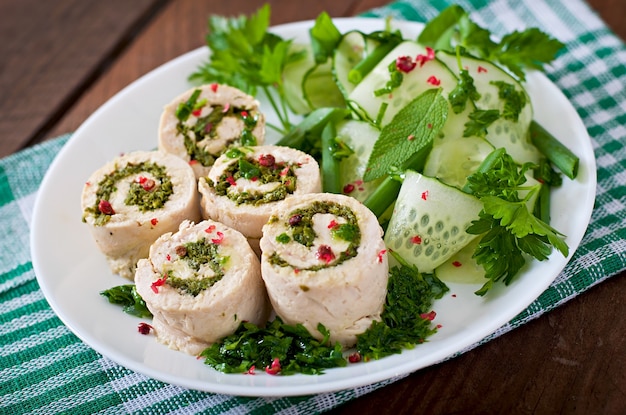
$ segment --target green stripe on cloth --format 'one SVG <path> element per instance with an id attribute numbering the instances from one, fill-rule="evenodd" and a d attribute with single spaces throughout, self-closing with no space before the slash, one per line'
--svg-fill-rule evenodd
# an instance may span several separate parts
<path id="1" fill-rule="evenodd" d="M 0 160 L 0 225 L 5 234 L 0 244 L 1 259 L 0 264 L 0 363 L 0 413 L 99 413 L 108 414 L 133 413 L 249 413 L 253 414 L 292 413 L 320 413 L 394 382 L 397 378 L 340 392 L 293 398 L 245 398 L 193 391 L 156 381 L 122 367 L 96 353 L 74 336 L 53 314 L 37 285 L 30 261 L 27 230 L 37 189 L 47 168 L 69 136 L 64 136 Z M 596 203 L 589 228 L 572 260 L 549 288 L 534 303 L 482 343 L 501 335 L 537 317 L 626 268 L 626 151 L 624 144 L 626 133 L 626 48 L 582 0 L 540 2 L 533 0 L 501 0 L 491 1 L 463 0 L 456 2 L 472 13 L 475 20 L 497 34 L 532 26 L 540 27 L 566 43 L 566 50 L 548 70 L 548 77 L 562 89 L 582 118 L 592 138 L 597 162 L 598 185 Z M 446 0 L 417 1 L 395 1 L 370 12 L 366 16 L 393 16 L 400 19 L 426 21 L 453 2 Z"/>

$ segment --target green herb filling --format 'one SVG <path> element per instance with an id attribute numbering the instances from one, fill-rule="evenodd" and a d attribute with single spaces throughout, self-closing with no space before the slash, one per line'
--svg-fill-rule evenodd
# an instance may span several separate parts
<path id="1" fill-rule="evenodd" d="M 186 262 L 195 272 L 193 278 L 181 278 L 176 276 L 171 272 L 167 272 L 166 283 L 183 294 L 188 294 L 194 297 L 212 286 L 223 278 L 224 274 L 224 265 L 228 262 L 230 257 L 219 255 L 219 244 L 214 243 L 204 237 L 196 242 L 190 242 L 182 245 L 184 249 L 180 259 Z M 205 263 L 215 274 L 211 276 L 202 276 L 197 273 Z"/>
<path id="2" fill-rule="evenodd" d="M 207 182 L 215 191 L 217 195 L 227 197 L 237 205 L 246 204 L 257 206 L 282 200 L 289 195 L 293 194 L 297 186 L 297 177 L 294 171 L 299 167 L 295 164 L 291 164 L 282 162 L 276 162 L 269 166 L 261 165 L 257 159 L 240 157 L 238 161 L 230 164 L 216 182 L 207 179 Z M 261 184 L 277 183 L 277 187 L 271 191 L 267 192 L 249 192 L 245 191 L 241 192 L 236 191 L 235 181 L 240 178 L 249 179 Z"/>
<path id="3" fill-rule="evenodd" d="M 197 161 L 204 166 L 212 166 L 217 158 L 223 153 L 226 148 L 239 145 L 248 146 L 257 145 L 257 140 L 253 133 L 258 121 L 258 112 L 232 106 L 212 105 L 210 113 L 203 117 L 199 117 L 194 125 L 190 126 L 185 123 L 194 111 L 200 110 L 207 105 L 206 99 L 198 101 L 201 90 L 195 90 L 191 97 L 185 102 L 178 105 L 176 112 L 178 122 L 176 127 L 177 133 L 183 136 L 185 148 L 191 159 Z M 199 146 L 197 142 L 207 139 L 215 139 L 217 135 L 217 127 L 226 117 L 238 117 L 243 121 L 244 127 L 239 137 L 226 144 L 225 149 L 217 153 L 211 153 L 204 148 Z"/>
<path id="4" fill-rule="evenodd" d="M 137 206 L 141 212 L 152 211 L 162 208 L 169 199 L 173 193 L 173 185 L 169 176 L 167 175 L 165 167 L 149 162 L 142 162 L 140 163 L 129 163 L 122 168 L 117 168 L 112 172 L 107 175 L 99 182 L 94 205 L 85 209 L 83 220 L 84 222 L 87 215 L 93 215 L 95 219 L 95 226 L 101 226 L 107 223 L 110 219 L 111 215 L 103 213 L 98 208 L 100 202 L 104 200 L 108 201 L 113 193 L 117 190 L 117 184 L 122 180 L 133 175 L 143 173 L 154 177 L 155 185 L 153 188 L 147 189 L 138 182 L 132 182 L 128 193 L 125 200 L 125 204 L 129 206 Z"/>

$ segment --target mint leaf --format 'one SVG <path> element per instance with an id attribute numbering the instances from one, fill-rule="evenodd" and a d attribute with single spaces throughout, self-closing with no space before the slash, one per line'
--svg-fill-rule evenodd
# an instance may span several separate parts
<path id="1" fill-rule="evenodd" d="M 448 112 L 448 104 L 439 87 L 427 90 L 412 101 L 396 114 L 390 123 L 383 128 L 379 137 L 374 146 L 368 162 L 364 177 L 364 181 L 370 181 L 386 175 L 392 167 L 401 167 L 418 151 L 430 145 L 445 123 Z"/>

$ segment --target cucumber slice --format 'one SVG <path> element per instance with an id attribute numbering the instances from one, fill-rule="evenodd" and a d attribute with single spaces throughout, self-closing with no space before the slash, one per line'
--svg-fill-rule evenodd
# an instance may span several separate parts
<path id="1" fill-rule="evenodd" d="M 293 53 L 304 52 L 304 57 L 285 66 L 283 73 L 283 85 L 286 101 L 293 113 L 300 115 L 307 114 L 315 109 L 327 107 L 345 107 L 345 99 L 335 82 L 332 71 L 332 59 L 322 64 L 316 64 L 311 49 L 310 45 L 294 44 L 292 48 Z"/>
<path id="2" fill-rule="evenodd" d="M 423 46 L 411 41 L 404 41 L 397 46 L 379 62 L 352 91 L 347 100 L 358 106 L 358 115 L 371 122 L 376 121 L 382 105 L 387 105 L 384 115 L 380 123 L 380 127 L 389 123 L 397 112 L 426 90 L 436 87 L 441 87 L 447 95 L 456 86 L 457 79 L 454 73 L 443 63 L 437 59 L 429 60 L 422 66 L 418 65 L 410 72 L 403 74 L 402 84 L 390 93 L 375 97 L 374 91 L 384 88 L 390 77 L 388 67 L 391 62 L 395 62 L 398 57 L 407 56 L 414 58 L 418 55 L 426 55 L 427 51 Z M 439 81 L 439 85 L 434 85 L 428 81 L 432 75 Z"/>
<path id="3" fill-rule="evenodd" d="M 332 59 L 326 62 L 315 66 L 306 72 L 302 81 L 302 89 L 304 98 L 312 110 L 320 108 L 333 107 L 345 107 L 346 103 L 343 95 L 336 84 L 332 72 Z"/>
<path id="4" fill-rule="evenodd" d="M 362 202 L 369 196 L 378 185 L 382 182 L 383 178 L 368 182 L 363 182 L 363 176 L 365 173 L 368 161 L 375 142 L 378 138 L 380 131 L 367 122 L 355 120 L 346 120 L 341 122 L 337 126 L 337 138 L 341 140 L 353 150 L 352 154 L 341 161 L 339 170 L 341 178 L 342 188 L 345 194 L 353 197 Z"/>
<path id="5" fill-rule="evenodd" d="M 333 58 L 333 67 L 332 69 L 335 80 L 339 89 L 343 94 L 347 98 L 356 85 L 349 80 L 349 72 L 370 53 L 379 43 L 369 38 L 363 33 L 359 31 L 351 31 L 344 34 L 335 51 Z"/>
<path id="6" fill-rule="evenodd" d="M 517 121 L 507 119 L 501 117 L 488 127 L 488 133 L 486 138 L 495 148 L 504 147 L 509 155 L 518 163 L 522 164 L 526 162 L 538 163 L 541 155 L 530 139 L 529 129 L 533 116 L 533 111 L 530 98 L 522 85 L 507 72 L 487 60 L 466 56 L 461 56 L 461 66 L 467 70 L 474 80 L 474 84 L 481 97 L 475 104 L 478 109 L 497 109 L 502 113 L 505 102 L 499 98 L 499 91 L 497 86 L 491 82 L 502 82 L 513 85 L 516 91 L 523 93 L 526 97 L 526 104 L 520 113 Z M 456 54 L 444 51 L 437 51 L 437 57 L 449 67 L 456 74 L 460 73 Z"/>
<path id="7" fill-rule="evenodd" d="M 476 238 L 434 270 L 438 278 L 444 282 L 453 283 L 478 284 L 482 285 L 488 280 L 485 277 L 485 271 L 483 267 L 477 264 L 473 256 L 477 246 L 481 238 Z"/>
<path id="8" fill-rule="evenodd" d="M 435 140 L 431 151 L 427 159 L 424 167 L 423 174 L 427 176 L 436 178 L 447 184 L 461 189 L 465 184 L 468 176 L 476 172 L 478 168 L 486 156 L 492 152 L 494 148 L 490 143 L 482 138 L 473 136 L 471 137 L 450 138 Z"/>
<path id="9" fill-rule="evenodd" d="M 299 115 L 308 114 L 312 109 L 304 96 L 302 88 L 302 82 L 307 72 L 316 65 L 314 59 L 310 45 L 298 44 L 294 43 L 289 53 L 297 53 L 304 52 L 304 57 L 286 65 L 283 71 L 283 85 L 286 102 L 293 113 Z"/>
<path id="10" fill-rule="evenodd" d="M 432 271 L 474 239 L 476 235 L 469 234 L 465 231 L 472 221 L 477 219 L 483 204 L 478 199 L 455 188 L 416 172 L 408 170 L 398 196 L 394 210 L 385 235 L 385 242 L 388 248 L 393 250 L 409 263 L 415 265 L 419 271 L 427 273 Z"/>

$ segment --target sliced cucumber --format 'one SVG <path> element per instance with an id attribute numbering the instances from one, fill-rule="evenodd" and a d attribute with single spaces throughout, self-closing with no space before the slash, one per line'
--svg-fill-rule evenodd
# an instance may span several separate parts
<path id="1" fill-rule="evenodd" d="M 292 49 L 295 53 L 305 51 L 304 57 L 285 66 L 283 73 L 283 85 L 287 103 L 293 112 L 300 115 L 309 113 L 315 109 L 326 107 L 345 107 L 345 99 L 335 82 L 332 71 L 332 60 L 316 65 L 310 45 L 293 44 Z"/>
<path id="2" fill-rule="evenodd" d="M 444 282 L 453 283 L 479 284 L 482 286 L 486 281 L 484 268 L 475 261 L 473 255 L 481 238 L 476 238 L 434 270 L 438 278 Z"/>
<path id="3" fill-rule="evenodd" d="M 382 182 L 383 178 L 368 182 L 363 182 L 363 176 L 366 170 L 368 160 L 375 142 L 378 138 L 380 131 L 367 122 L 355 120 L 346 120 L 341 122 L 337 126 L 337 138 L 341 140 L 353 150 L 353 154 L 347 157 L 340 162 L 340 171 L 342 186 L 344 193 L 349 195 L 362 202 L 367 198 L 378 185 Z"/>
<path id="4" fill-rule="evenodd" d="M 301 115 L 310 113 L 312 109 L 304 96 L 302 88 L 302 82 L 305 77 L 305 74 L 315 66 L 315 62 L 310 45 L 297 44 L 293 43 L 290 52 L 296 53 L 304 51 L 304 57 L 286 65 L 283 71 L 283 85 L 286 101 L 293 113 Z"/>
<path id="5" fill-rule="evenodd" d="M 317 65 L 309 70 L 305 75 L 302 81 L 302 89 L 304 98 L 310 107 L 314 110 L 319 108 L 334 107 L 345 107 L 346 103 L 343 95 L 335 83 L 332 72 L 332 61 L 328 60 L 327 62 Z"/>
<path id="6" fill-rule="evenodd" d="M 517 120 L 511 120 L 501 117 L 488 127 L 487 139 L 495 148 L 504 147 L 509 155 L 517 162 L 521 164 L 527 162 L 537 163 L 540 157 L 540 153 L 531 142 L 529 132 L 529 127 L 533 117 L 533 111 L 530 99 L 525 89 L 518 81 L 505 71 L 487 60 L 466 56 L 461 56 L 461 67 L 467 70 L 474 80 L 474 85 L 481 96 L 475 103 L 477 109 L 496 109 L 502 112 L 505 101 L 499 98 L 499 88 L 491 82 L 502 82 L 513 85 L 516 91 L 523 93 L 526 98 L 526 104 L 522 109 Z M 459 65 L 455 54 L 444 51 L 439 51 L 436 56 L 445 63 L 455 74 L 459 74 Z"/>
<path id="7" fill-rule="evenodd" d="M 476 171 L 486 156 L 495 149 L 489 142 L 482 138 L 473 136 L 471 137 L 454 137 L 450 136 L 450 138 L 440 139 L 434 141 L 432 149 L 426 161 L 423 173 L 427 176 L 436 178 L 449 185 L 454 187 L 461 188 L 465 185 L 467 177 Z"/>
<path id="8" fill-rule="evenodd" d="M 413 171 L 408 170 L 396 201 L 395 208 L 385 235 L 385 242 L 388 248 L 393 250 L 409 263 L 414 265 L 422 272 L 430 272 L 474 239 L 476 235 L 469 234 L 465 231 L 472 221 L 477 219 L 482 206 L 481 202 L 473 196 L 445 184 L 436 179 L 427 177 Z"/>
<path id="9" fill-rule="evenodd" d="M 350 71 L 370 53 L 378 44 L 378 43 L 359 31 L 351 31 L 344 34 L 334 53 L 333 60 L 333 66 L 332 71 L 339 89 L 344 95 L 347 98 L 356 85 L 348 79 Z"/>
<path id="10" fill-rule="evenodd" d="M 405 41 L 396 46 L 386 57 L 380 61 L 351 92 L 348 100 L 360 107 L 359 115 L 370 121 L 376 121 L 382 105 L 387 105 L 384 115 L 380 123 L 381 127 L 389 123 L 395 114 L 426 90 L 436 87 L 441 87 L 446 94 L 456 86 L 457 79 L 453 72 L 444 64 L 437 59 L 433 59 L 426 62 L 420 67 L 419 63 L 412 71 L 403 74 L 403 83 L 389 94 L 375 96 L 374 92 L 385 87 L 390 78 L 388 67 L 390 63 L 395 62 L 398 57 L 407 56 L 414 58 L 419 55 L 426 55 L 427 51 L 423 46 L 411 41 Z M 432 75 L 436 78 L 438 85 L 428 81 Z"/>

